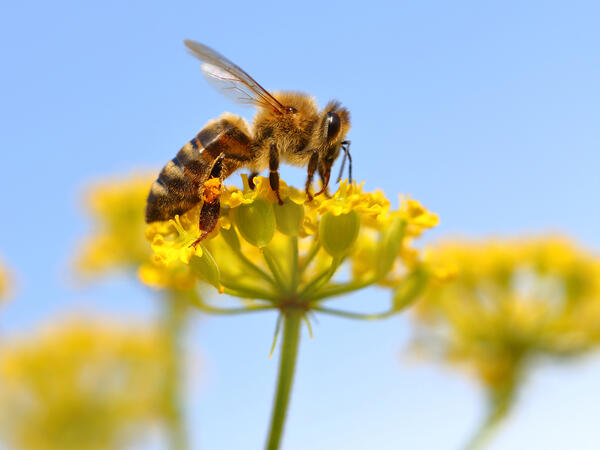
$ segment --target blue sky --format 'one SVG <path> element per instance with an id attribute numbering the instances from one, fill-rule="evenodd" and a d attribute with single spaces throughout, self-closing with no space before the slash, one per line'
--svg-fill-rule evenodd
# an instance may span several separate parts
<path id="1" fill-rule="evenodd" d="M 148 292 L 125 277 L 86 289 L 74 289 L 68 267 L 73 248 L 89 227 L 81 207 L 81 188 L 90 180 L 162 166 L 205 122 L 226 110 L 251 117 L 252 111 L 239 108 L 212 90 L 201 76 L 198 62 L 186 54 L 182 41 L 188 37 L 212 46 L 239 64 L 268 89 L 300 90 L 313 94 L 322 106 L 331 98 L 339 99 L 353 113 L 352 144 L 355 176 L 369 189 L 383 188 L 390 197 L 407 192 L 441 216 L 441 226 L 424 239 L 429 242 L 446 234 L 486 235 L 562 230 L 591 248 L 599 249 L 600 83 L 600 5 L 594 1 L 416 2 L 331 2 L 169 2 L 22 2 L 3 5 L 0 17 L 0 45 L 3 62 L 0 74 L 0 154 L 3 170 L 0 193 L 3 213 L 0 254 L 19 276 L 19 295 L 0 317 L 0 328 L 10 332 L 25 329 L 65 311 L 87 309 L 147 315 L 155 310 Z M 400 355 L 409 335 L 409 321 L 403 317 L 380 323 L 357 323 L 322 317 L 311 341 L 304 338 L 284 449 L 316 448 L 457 449 L 477 422 L 483 406 L 477 388 L 459 375 L 424 364 L 408 364 Z M 235 318 L 197 317 L 188 342 L 203 357 L 200 380 L 189 398 L 194 444 L 202 448 L 261 448 L 271 403 L 276 361 L 266 359 L 276 317 L 269 315 Z M 571 367 L 541 369 L 532 376 L 519 408 L 499 436 L 492 448 L 593 448 L 598 410 L 592 400 L 600 373 L 600 364 L 592 359 Z M 386 300 L 384 294 L 373 289 L 351 299 L 357 307 Z M 302 171 L 284 168 L 282 178 L 301 184 Z"/>

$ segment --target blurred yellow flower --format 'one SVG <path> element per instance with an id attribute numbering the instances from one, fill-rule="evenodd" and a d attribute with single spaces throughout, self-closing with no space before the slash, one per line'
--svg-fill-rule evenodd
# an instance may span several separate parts
<path id="1" fill-rule="evenodd" d="M 117 326 L 108 322 L 71 319 L 60 321 L 32 336 L 4 340 L 0 354 L 0 437 L 9 448 L 31 449 L 110 449 L 122 448 L 129 444 L 142 441 L 143 431 L 165 420 L 165 368 L 168 364 L 168 355 L 162 334 L 153 329 L 128 325 Z"/>
<path id="2" fill-rule="evenodd" d="M 416 315 L 418 321 L 416 345 L 427 354 L 442 356 L 447 362 L 468 368 L 487 389 L 490 397 L 490 415 L 484 428 L 496 423 L 507 411 L 511 404 L 521 379 L 526 373 L 533 358 L 572 356 L 597 348 L 600 341 L 600 258 L 580 248 L 565 238 L 556 236 L 533 239 L 493 240 L 480 242 L 450 241 L 438 246 L 427 255 L 429 272 L 441 282 L 430 285 L 424 299 L 417 304 Z"/>
<path id="3" fill-rule="evenodd" d="M 339 295 L 377 283 L 393 287 L 392 278 L 382 283 L 394 270 L 393 280 L 397 282 L 411 273 L 418 264 L 408 267 L 402 263 L 402 255 L 410 246 L 410 238 L 418 236 L 423 230 L 437 225 L 437 216 L 429 212 L 414 200 L 406 200 L 397 211 L 390 211 L 390 204 L 382 192 L 364 193 L 362 186 L 343 182 L 331 197 L 319 196 L 308 202 L 305 193 L 281 182 L 280 189 L 283 205 L 279 205 L 267 178 L 259 177 L 254 178 L 255 189 L 250 189 L 246 175 L 241 175 L 245 188 L 225 187 L 221 199 L 221 216 L 216 230 L 195 250 L 189 246 L 199 235 L 198 224 L 200 205 L 168 222 L 159 222 L 148 225 L 146 236 L 151 239 L 156 261 L 168 267 L 172 264 L 187 263 L 198 277 L 212 284 L 223 292 L 242 298 L 268 301 L 274 309 L 291 302 L 307 311 L 313 309 L 330 312 L 317 306 L 316 302 L 322 299 Z M 345 260 L 353 264 L 352 279 L 346 282 L 333 282 L 339 267 Z M 414 249 L 416 262 L 419 260 L 418 252 Z M 400 265 L 405 270 L 397 270 Z"/>
<path id="4" fill-rule="evenodd" d="M 188 289 L 194 285 L 195 280 L 186 265 L 172 265 L 167 271 L 164 265 L 155 265 L 152 249 L 144 235 L 146 228 L 144 214 L 149 188 L 155 177 L 144 175 L 134 175 L 117 179 L 108 179 L 91 186 L 85 198 L 85 204 L 92 218 L 94 227 L 93 233 L 79 248 L 75 263 L 78 273 L 87 278 L 95 277 L 116 271 L 137 271 L 144 283 L 155 288 L 163 288 Z"/>
<path id="5" fill-rule="evenodd" d="M 0 300 L 6 299 L 10 297 L 12 289 L 12 278 L 8 270 L 1 259 L 0 261 Z"/>

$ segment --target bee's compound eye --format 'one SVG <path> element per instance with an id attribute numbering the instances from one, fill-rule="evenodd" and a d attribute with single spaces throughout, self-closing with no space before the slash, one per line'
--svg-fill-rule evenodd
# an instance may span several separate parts
<path id="1" fill-rule="evenodd" d="M 327 140 L 331 140 L 337 136 L 340 130 L 341 125 L 339 116 L 335 113 L 329 112 L 326 117 L 327 129 Z"/>
<path id="2" fill-rule="evenodd" d="M 293 114 L 297 113 L 297 109 L 293 107 L 289 106 L 291 107 L 287 107 L 286 110 L 289 113 Z"/>

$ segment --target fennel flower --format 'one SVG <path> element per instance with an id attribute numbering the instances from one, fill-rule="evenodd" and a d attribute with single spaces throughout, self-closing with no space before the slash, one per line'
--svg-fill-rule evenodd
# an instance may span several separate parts
<path id="1" fill-rule="evenodd" d="M 141 432 L 166 420 L 162 387 L 168 357 L 162 333 L 148 327 L 117 326 L 113 323 L 91 320 L 72 319 L 60 321 L 28 337 L 4 339 L 0 354 L 0 439 L 11 448 L 42 449 L 89 449 L 124 448 L 139 438 Z"/>
<path id="2" fill-rule="evenodd" d="M 514 402 L 517 391 L 533 362 L 542 357 L 564 358 L 579 355 L 597 348 L 600 341 L 600 259 L 560 236 L 528 239 L 473 241 L 449 241 L 438 246 L 428 256 L 430 272 L 444 282 L 431 285 L 423 299 L 416 307 L 417 331 L 414 344 L 427 355 L 441 356 L 445 362 L 467 368 L 487 390 L 489 412 L 480 429 L 467 448 L 478 448 L 483 445 L 493 429 L 508 413 Z"/>
<path id="3" fill-rule="evenodd" d="M 399 209 L 392 210 L 389 202 L 382 192 L 365 192 L 360 184 L 343 182 L 331 197 L 320 195 L 309 201 L 304 192 L 280 182 L 281 206 L 271 188 L 267 178 L 255 177 L 255 189 L 250 189 L 247 177 L 242 174 L 243 188 L 225 187 L 221 195 L 221 215 L 216 228 L 200 245 L 192 246 L 200 234 L 198 227 L 200 205 L 170 221 L 149 224 L 146 234 L 152 243 L 155 263 L 167 266 L 185 264 L 198 278 L 224 293 L 242 300 L 240 308 L 225 308 L 203 302 L 190 290 L 190 301 L 206 312 L 232 314 L 273 310 L 279 311 L 272 351 L 281 327 L 283 336 L 278 382 L 267 448 L 279 448 L 293 376 L 302 321 L 306 324 L 311 334 L 310 313 L 321 313 L 366 320 L 387 318 L 401 311 L 413 302 L 425 284 L 428 275 L 412 242 L 425 230 L 434 227 L 438 222 L 437 216 L 429 212 L 415 200 L 403 199 Z M 373 285 L 379 285 L 392 291 L 390 305 L 385 311 L 363 314 L 326 306 L 325 302 Z M 349 264 L 349 271 L 342 270 L 345 263 Z"/>
<path id="4" fill-rule="evenodd" d="M 122 272 L 136 274 L 147 285 L 160 291 L 163 310 L 159 320 L 164 333 L 165 350 L 168 354 L 168 364 L 164 368 L 165 373 L 163 389 L 166 402 L 170 448 L 183 449 L 187 447 L 182 390 L 182 376 L 185 369 L 183 341 L 187 322 L 187 301 L 181 298 L 181 292 L 188 290 L 195 284 L 195 276 L 187 265 L 180 263 L 167 266 L 155 263 L 150 245 L 144 235 L 146 227 L 144 213 L 149 187 L 155 179 L 151 176 L 138 174 L 124 177 L 108 179 L 97 183 L 88 188 L 85 202 L 93 221 L 93 232 L 80 247 L 75 263 L 77 273 L 87 279 L 98 278 L 106 275 Z"/>
<path id="5" fill-rule="evenodd" d="M 84 203 L 93 222 L 93 232 L 80 244 L 75 260 L 75 268 L 78 274 L 86 279 L 98 277 L 122 271 L 135 271 L 145 284 L 157 289 L 186 290 L 194 285 L 195 278 L 187 266 L 175 264 L 168 266 L 154 264 L 151 247 L 144 236 L 145 229 L 144 210 L 149 188 L 155 178 L 149 175 L 138 174 L 134 175 L 104 180 L 91 185 L 87 190 Z"/>

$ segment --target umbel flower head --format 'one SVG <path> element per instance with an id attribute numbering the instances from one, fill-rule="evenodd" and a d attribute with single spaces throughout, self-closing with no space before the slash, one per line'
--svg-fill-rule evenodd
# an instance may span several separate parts
<path id="1" fill-rule="evenodd" d="M 410 242 L 425 229 L 435 226 L 438 219 L 413 200 L 404 201 L 398 210 L 391 210 L 389 202 L 381 192 L 364 192 L 361 186 L 344 182 L 330 198 L 324 195 L 309 200 L 305 193 L 280 182 L 280 203 L 271 188 L 268 179 L 260 177 L 254 179 L 255 189 L 250 188 L 247 177 L 242 174 L 243 188 L 225 188 L 220 194 L 221 214 L 214 230 L 198 246 L 200 205 L 173 220 L 149 225 L 146 235 L 152 241 L 155 263 L 169 267 L 173 264 L 185 264 L 200 279 L 214 286 L 218 291 L 245 300 L 240 308 L 224 308 L 203 302 L 192 289 L 188 292 L 190 300 L 201 309 L 214 313 L 236 314 L 274 309 L 280 311 L 271 353 L 283 323 L 280 364 L 267 448 L 279 449 L 293 377 L 302 321 L 310 328 L 309 313 L 318 312 L 365 320 L 386 318 L 404 309 L 416 299 L 428 276 Z M 386 311 L 370 314 L 357 313 L 323 306 L 325 301 L 376 284 L 384 285 L 393 291 L 392 300 Z M 338 270 L 348 261 L 352 270 Z"/>
<path id="2" fill-rule="evenodd" d="M 149 187 L 156 176 L 142 175 L 133 175 L 128 177 L 106 180 L 90 186 L 84 201 L 93 220 L 94 232 L 80 247 L 75 262 L 78 273 L 87 278 L 97 277 L 114 271 L 136 271 L 146 284 L 156 288 L 188 289 L 194 284 L 195 280 L 188 267 L 182 264 L 173 264 L 168 267 L 155 264 L 150 246 L 144 235 L 145 228 L 144 211 Z"/>
<path id="3" fill-rule="evenodd" d="M 168 267 L 172 264 L 187 264 L 200 279 L 211 284 L 219 290 L 240 298 L 258 300 L 261 305 L 253 304 L 250 308 L 275 308 L 283 310 L 290 307 L 361 318 L 352 314 L 322 306 L 320 301 L 376 284 L 389 287 L 399 293 L 383 316 L 393 314 L 406 306 L 416 297 L 417 287 L 423 285 L 426 276 L 416 250 L 411 247 L 412 239 L 420 235 L 422 231 L 437 225 L 438 217 L 427 211 L 415 200 L 403 200 L 398 210 L 391 210 L 390 203 L 381 192 L 364 192 L 361 185 L 342 182 L 332 197 L 318 196 L 311 201 L 307 200 L 305 193 L 281 182 L 279 191 L 284 204 L 280 206 L 267 178 L 255 177 L 255 189 L 250 188 L 246 176 L 242 175 L 244 188 L 226 187 L 221 196 L 221 216 L 216 228 L 200 246 L 190 246 L 199 236 L 198 224 L 199 206 L 170 221 L 150 224 L 146 233 L 152 244 L 155 262 Z M 338 272 L 344 262 L 350 262 L 350 280 L 339 280 Z M 413 287 L 403 286 L 404 281 Z"/>
<path id="4" fill-rule="evenodd" d="M 532 363 L 541 357 L 563 358 L 577 355 L 598 348 L 600 341 L 600 258 L 581 249 L 562 236 L 531 239 L 495 240 L 478 242 L 450 241 L 435 248 L 428 257 L 432 272 L 444 279 L 445 283 L 431 285 L 416 309 L 418 322 L 416 345 L 428 355 L 441 355 L 446 362 L 468 368 L 487 389 L 490 401 L 490 413 L 480 433 L 472 443 L 479 445 L 487 431 L 504 416 L 513 402 L 516 390 Z"/>
<path id="5" fill-rule="evenodd" d="M 36 334 L 21 338 L 4 339 L 0 354 L 0 440 L 9 448 L 40 450 L 61 449 L 65 450 L 123 448 L 133 443 L 139 443 L 144 431 L 165 421 L 163 388 L 168 355 L 162 334 L 149 327 L 118 326 L 113 323 L 76 319 L 60 321 Z"/>

